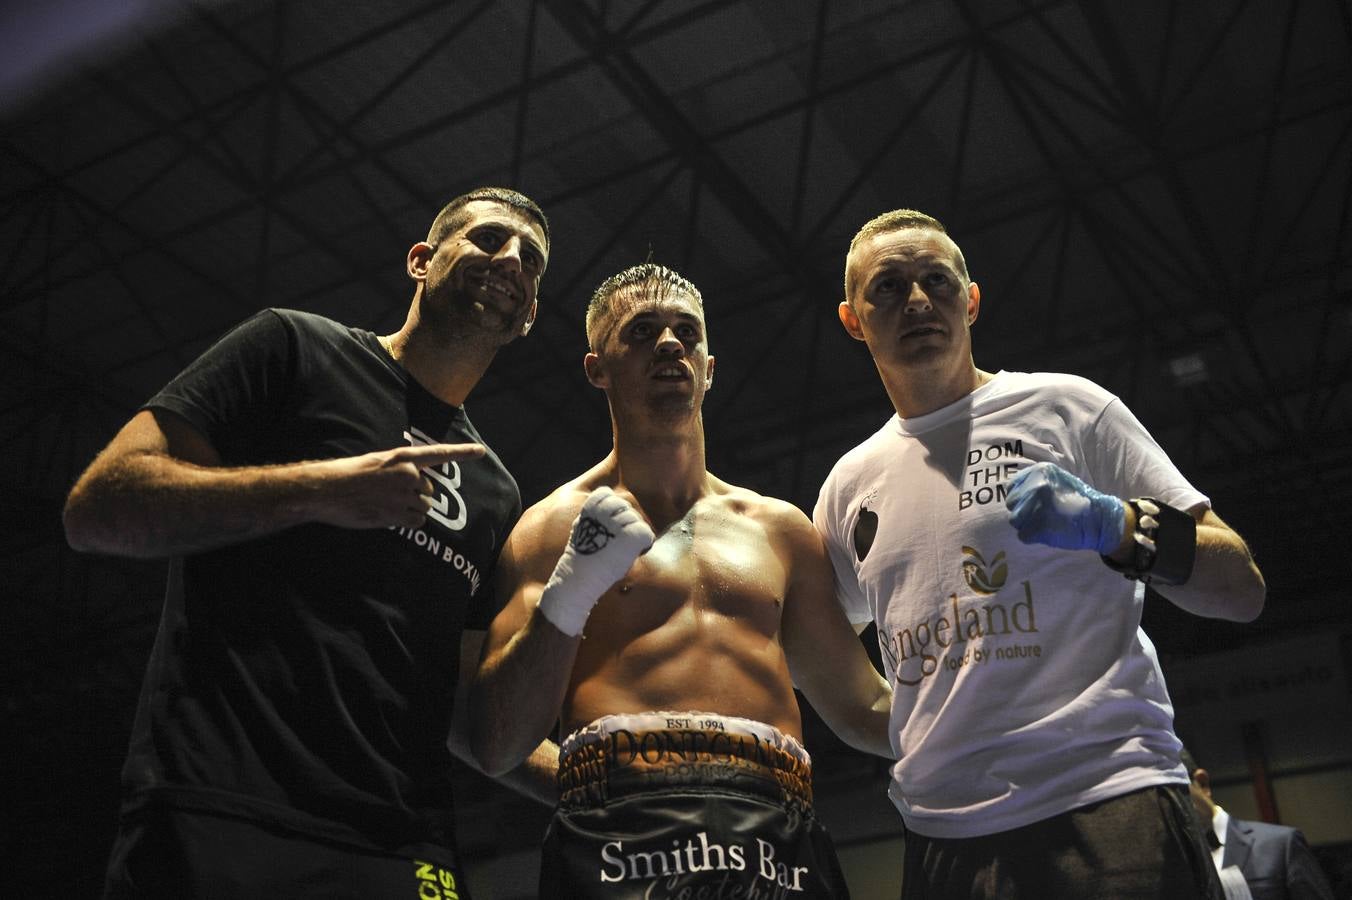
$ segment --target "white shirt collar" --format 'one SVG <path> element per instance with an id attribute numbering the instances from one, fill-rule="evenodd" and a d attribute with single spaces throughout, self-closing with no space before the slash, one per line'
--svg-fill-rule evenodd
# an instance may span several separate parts
<path id="1" fill-rule="evenodd" d="M 1218 847 L 1213 850 L 1213 857 L 1218 868 L 1223 857 L 1228 827 L 1229 817 L 1228 813 L 1218 805 L 1216 805 L 1211 824 L 1213 830 L 1219 843 Z"/>

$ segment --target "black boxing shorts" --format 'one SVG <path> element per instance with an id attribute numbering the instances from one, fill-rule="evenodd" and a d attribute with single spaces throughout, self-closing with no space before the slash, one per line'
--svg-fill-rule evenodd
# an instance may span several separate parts
<path id="1" fill-rule="evenodd" d="M 772 727 L 746 719 L 702 713 L 655 712 L 604 717 L 570 735 L 561 746 L 559 781 L 561 798 L 544 840 L 539 897 L 640 899 L 649 900 L 760 900 L 764 898 L 848 898 L 849 893 L 829 836 L 812 811 L 810 758 L 799 742 Z"/>

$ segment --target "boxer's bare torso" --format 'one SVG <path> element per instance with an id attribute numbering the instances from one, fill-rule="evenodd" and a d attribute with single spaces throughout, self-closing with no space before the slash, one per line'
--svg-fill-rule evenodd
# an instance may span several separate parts
<path id="1" fill-rule="evenodd" d="M 645 516 L 657 535 L 655 543 L 601 599 L 588 620 L 560 715 L 564 734 L 605 714 L 663 710 L 704 711 L 745 717 L 773 725 L 785 733 L 801 736 L 801 725 L 780 633 L 783 611 L 794 581 L 794 543 L 814 540 L 806 520 L 788 505 L 707 477 L 707 490 L 682 517 L 651 515 L 631 491 L 611 480 L 603 465 L 556 491 L 527 515 L 540 518 L 538 553 L 526 565 L 541 590 L 569 533 L 572 522 L 590 490 L 607 484 Z"/>
<path id="2" fill-rule="evenodd" d="M 606 390 L 612 417 L 614 447 L 603 460 L 529 509 L 511 533 L 495 574 L 504 605 L 489 630 L 475 686 L 477 752 L 491 770 L 512 763 L 557 722 L 564 735 L 603 716 L 657 711 L 702 712 L 756 720 L 797 738 L 802 736 L 795 682 L 837 733 L 867 751 L 889 756 L 886 727 L 890 695 L 835 601 L 832 569 L 819 536 L 807 517 L 793 505 L 727 484 L 706 472 L 701 402 L 712 382 L 714 358 L 708 355 L 700 306 L 689 293 L 632 289 L 617 295 L 606 328 L 596 328 L 584 366 L 591 383 Z M 600 532 L 607 522 L 616 530 L 612 539 Z"/>

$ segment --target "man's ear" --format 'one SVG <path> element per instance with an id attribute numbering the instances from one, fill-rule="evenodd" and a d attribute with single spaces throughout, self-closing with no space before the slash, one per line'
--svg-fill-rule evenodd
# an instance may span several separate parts
<path id="1" fill-rule="evenodd" d="M 977 283 L 971 281 L 968 288 L 967 317 L 969 326 L 975 322 L 979 314 L 980 300 L 980 290 Z"/>
<path id="2" fill-rule="evenodd" d="M 838 307 L 838 316 L 842 325 L 850 336 L 859 341 L 865 340 L 859 319 L 848 301 L 842 301 Z"/>
<path id="3" fill-rule="evenodd" d="M 1204 768 L 1198 768 L 1189 775 L 1206 797 L 1210 798 L 1212 795 L 1209 778 L 1209 773 Z"/>
<path id="4" fill-rule="evenodd" d="M 433 246 L 425 242 L 418 242 L 411 247 L 407 255 L 406 266 L 407 273 L 413 280 L 421 282 L 426 278 L 428 266 L 435 251 Z"/>
<path id="5" fill-rule="evenodd" d="M 532 305 L 526 318 L 521 328 L 520 334 L 523 338 L 529 333 L 532 328 L 538 312 L 538 300 L 533 300 Z"/>
<path id="6" fill-rule="evenodd" d="M 585 374 L 590 384 L 603 390 L 608 387 L 608 379 L 604 371 L 603 361 L 599 355 L 593 352 L 588 352 L 585 356 L 583 361 Z"/>
<path id="7" fill-rule="evenodd" d="M 715 357 L 707 356 L 706 371 L 704 389 L 709 390 L 712 386 L 715 367 Z"/>

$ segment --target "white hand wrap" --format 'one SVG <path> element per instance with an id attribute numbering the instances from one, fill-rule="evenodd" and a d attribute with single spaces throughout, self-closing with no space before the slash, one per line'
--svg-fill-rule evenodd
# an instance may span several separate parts
<path id="1" fill-rule="evenodd" d="M 626 573 L 640 554 L 651 546 L 655 537 L 651 528 L 627 502 L 608 487 L 600 487 L 589 494 L 573 524 L 569 541 L 538 602 L 540 612 L 563 633 L 573 636 L 581 635 L 591 610 L 600 597 Z"/>

